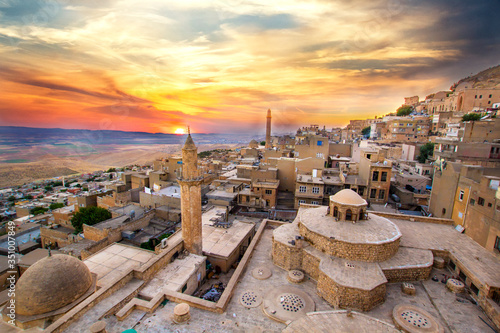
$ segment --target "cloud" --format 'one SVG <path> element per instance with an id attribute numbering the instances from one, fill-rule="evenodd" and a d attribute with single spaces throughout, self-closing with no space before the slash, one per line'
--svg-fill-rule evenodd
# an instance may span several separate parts
<path id="1" fill-rule="evenodd" d="M 461 0 L 431 1 L 397 0 L 311 1 L 277 0 L 271 5 L 265 0 L 201 1 L 128 0 L 51 2 L 7 0 L 0 4 L 0 80 L 3 90 L 1 101 L 5 107 L 0 112 L 1 121 L 22 122 L 20 118 L 9 115 L 7 110 L 21 110 L 24 116 L 31 112 L 44 115 L 43 126 L 63 126 L 65 122 L 79 122 L 90 128 L 98 128 L 102 119 L 112 118 L 115 127 L 134 130 L 167 131 L 188 122 L 199 131 L 261 131 L 266 108 L 272 108 L 276 115 L 276 126 L 287 131 L 310 122 L 332 126 L 345 125 L 350 118 L 368 117 L 394 111 L 406 95 L 424 95 L 449 87 L 451 83 L 473 72 L 498 64 L 500 24 L 495 16 L 500 8 L 499 1 L 488 0 L 472 2 Z M 127 117 L 116 110 L 128 109 Z"/>

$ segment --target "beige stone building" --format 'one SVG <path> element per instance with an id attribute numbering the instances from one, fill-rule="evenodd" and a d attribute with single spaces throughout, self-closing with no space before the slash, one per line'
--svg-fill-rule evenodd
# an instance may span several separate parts
<path id="1" fill-rule="evenodd" d="M 324 189 L 324 184 L 321 172 L 317 172 L 310 175 L 298 174 L 296 179 L 295 202 L 294 208 L 297 209 L 303 204 L 321 205 L 323 201 Z"/>
<path id="2" fill-rule="evenodd" d="M 273 232 L 273 263 L 286 270 L 301 270 L 317 282 L 317 293 L 334 307 L 367 311 L 384 302 L 387 283 L 393 281 L 410 281 L 427 279 L 432 269 L 433 255 L 431 251 L 418 249 L 400 248 L 400 239 L 402 235 L 398 227 L 388 219 L 366 212 L 367 202 L 351 190 L 345 189 L 330 197 L 329 207 L 317 207 L 304 205 L 300 210 L 294 223 L 282 225 Z"/>

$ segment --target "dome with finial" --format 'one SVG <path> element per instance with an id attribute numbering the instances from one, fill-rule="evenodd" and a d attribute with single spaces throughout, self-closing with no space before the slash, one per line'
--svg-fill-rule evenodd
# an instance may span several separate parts
<path id="1" fill-rule="evenodd" d="M 86 294 L 94 285 L 94 279 L 91 272 L 83 262 L 76 258 L 68 255 L 60 254 L 50 255 L 37 262 L 28 268 L 25 273 L 21 276 L 16 285 L 16 314 L 24 316 L 31 316 L 43 314 L 60 309 L 74 302 Z"/>

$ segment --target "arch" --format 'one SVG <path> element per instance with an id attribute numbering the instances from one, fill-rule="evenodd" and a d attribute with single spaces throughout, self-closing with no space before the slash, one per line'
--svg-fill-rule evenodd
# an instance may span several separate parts
<path id="1" fill-rule="evenodd" d="M 359 212 L 359 220 L 361 220 L 365 219 L 365 217 L 363 209 L 362 208 Z"/>
<path id="2" fill-rule="evenodd" d="M 338 207 L 336 206 L 334 206 L 333 215 L 334 217 L 338 217 Z"/>
<path id="3" fill-rule="evenodd" d="M 459 111 L 463 110 L 462 109 L 463 100 L 463 96 L 461 96 L 463 95 L 459 96 L 458 103 L 458 105 L 456 109 Z"/>
<path id="4" fill-rule="evenodd" d="M 345 220 L 348 221 L 352 220 L 352 213 L 351 209 L 347 209 L 346 212 L 346 216 Z"/>

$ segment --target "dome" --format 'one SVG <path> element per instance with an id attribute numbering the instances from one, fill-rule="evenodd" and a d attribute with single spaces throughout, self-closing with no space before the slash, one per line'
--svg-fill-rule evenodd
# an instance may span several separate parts
<path id="1" fill-rule="evenodd" d="M 84 295 L 93 285 L 93 277 L 87 266 L 83 262 L 76 258 L 68 255 L 59 254 L 46 257 L 29 267 L 26 271 L 20 278 L 16 286 L 16 314 L 28 316 L 43 314 L 59 309 L 75 301 Z"/>
<path id="2" fill-rule="evenodd" d="M 333 201 L 343 205 L 349 205 L 356 206 L 367 205 L 367 202 L 358 194 L 352 190 L 350 189 L 343 189 L 335 194 L 335 195 L 330 196 L 330 201 Z"/>

